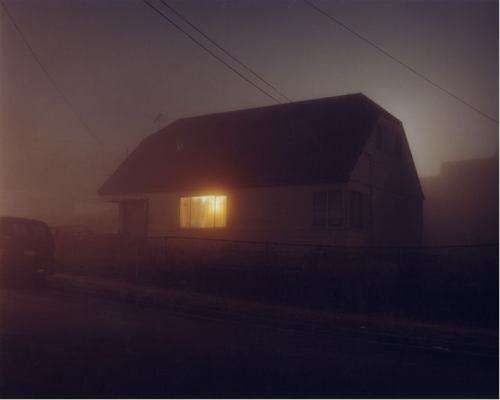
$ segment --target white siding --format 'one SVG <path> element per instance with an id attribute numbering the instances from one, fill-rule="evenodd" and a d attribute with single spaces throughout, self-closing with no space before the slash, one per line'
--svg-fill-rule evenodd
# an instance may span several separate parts
<path id="1" fill-rule="evenodd" d="M 346 185 L 303 186 L 264 188 L 253 188 L 213 192 L 175 192 L 149 195 L 149 236 L 175 236 L 229 239 L 311 244 L 348 245 L 348 230 L 345 225 L 341 228 L 324 228 L 312 226 L 313 205 L 312 200 L 314 190 L 343 189 L 343 207 L 344 219 L 347 224 L 348 210 L 348 203 Z M 223 228 L 198 229 L 190 228 L 180 228 L 179 218 L 180 214 L 180 198 L 201 195 L 227 195 L 227 226 Z M 356 244 L 360 244 L 358 234 L 354 234 Z"/>
<path id="2" fill-rule="evenodd" d="M 422 213 L 423 201 L 419 187 L 419 183 L 413 163 L 410 150 L 403 129 L 401 133 L 401 155 L 388 154 L 377 150 L 375 128 L 367 142 L 351 176 L 349 188 L 372 194 L 372 224 L 371 239 L 373 245 L 420 245 L 422 240 Z M 382 119 L 381 123 L 385 124 L 390 123 Z"/>

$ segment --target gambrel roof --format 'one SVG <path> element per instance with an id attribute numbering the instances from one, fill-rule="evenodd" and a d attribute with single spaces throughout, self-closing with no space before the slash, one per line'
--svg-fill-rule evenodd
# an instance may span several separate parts
<path id="1" fill-rule="evenodd" d="M 400 121 L 361 93 L 349 95 L 318 99 L 264 107 L 179 119 L 144 140 L 119 167 L 98 191 L 99 195 L 114 195 L 200 189 L 214 189 L 347 182 L 365 143 L 381 115 L 397 124 L 402 125 Z"/>

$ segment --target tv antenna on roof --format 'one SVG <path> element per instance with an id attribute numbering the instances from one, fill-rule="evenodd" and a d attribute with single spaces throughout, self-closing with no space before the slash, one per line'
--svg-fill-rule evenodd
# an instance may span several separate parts
<path id="1" fill-rule="evenodd" d="M 157 117 L 155 118 L 154 123 L 157 123 L 158 125 L 158 130 L 160 130 L 160 122 L 162 117 L 163 117 L 162 113 L 159 113 Z"/>

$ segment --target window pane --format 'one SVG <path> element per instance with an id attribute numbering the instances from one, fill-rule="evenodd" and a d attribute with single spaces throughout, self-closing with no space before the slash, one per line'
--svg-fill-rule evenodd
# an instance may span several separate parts
<path id="1" fill-rule="evenodd" d="M 207 197 L 203 197 L 205 200 L 204 210 L 205 216 L 205 225 L 204 227 L 208 228 L 212 228 L 214 227 L 215 219 L 215 197 L 213 196 L 209 196 Z"/>
<path id="2" fill-rule="evenodd" d="M 202 197 L 191 197 L 191 214 L 190 227 L 195 228 L 201 228 L 214 227 L 214 214 L 215 202 L 214 196 L 206 196 Z"/>
<path id="3" fill-rule="evenodd" d="M 190 225 L 190 198 L 181 198 L 180 201 L 180 227 L 182 228 L 189 227 Z"/>
<path id="4" fill-rule="evenodd" d="M 16 222 L 12 223 L 12 229 L 16 238 L 22 238 L 26 239 L 30 237 L 30 234 L 28 225 L 22 222 Z"/>
<path id="5" fill-rule="evenodd" d="M 225 227 L 226 225 L 226 196 L 217 196 L 216 198 L 215 209 L 215 227 Z"/>
<path id="6" fill-rule="evenodd" d="M 41 241 L 48 242 L 50 241 L 50 231 L 46 226 L 39 224 L 35 224 L 31 226 L 31 227 L 33 234 L 36 239 Z"/>
<path id="7" fill-rule="evenodd" d="M 355 191 L 351 191 L 349 197 L 349 204 L 350 226 L 352 228 L 363 228 L 364 226 L 363 221 L 364 223 L 363 206 L 363 193 Z"/>
<path id="8" fill-rule="evenodd" d="M 386 128 L 385 130 L 384 128 L 383 141 L 383 150 L 388 153 L 393 154 L 395 153 L 395 134 L 394 129 L 390 128 Z"/>
<path id="9" fill-rule="evenodd" d="M 327 226 L 327 206 L 328 208 L 327 199 L 327 191 L 323 192 L 315 192 L 313 195 L 313 226 Z"/>
<path id="10" fill-rule="evenodd" d="M 396 127 L 385 127 L 378 124 L 376 131 L 377 149 L 384 152 L 391 154 L 399 154 L 400 150 L 400 141 L 401 139 L 398 131 Z"/>
<path id="11" fill-rule="evenodd" d="M 328 226 L 342 226 L 342 190 L 330 190 L 328 193 Z"/>

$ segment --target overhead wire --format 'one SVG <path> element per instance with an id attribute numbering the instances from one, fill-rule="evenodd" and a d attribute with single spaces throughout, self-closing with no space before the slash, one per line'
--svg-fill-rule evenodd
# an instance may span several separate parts
<path id="1" fill-rule="evenodd" d="M 451 92 L 439 85 L 414 69 L 407 64 L 401 61 L 383 49 L 356 32 L 327 13 L 312 3 L 308 0 L 303 0 L 303 2 L 343 28 L 383 54 L 402 66 L 418 76 L 435 87 L 447 94 L 478 113 L 495 123 L 499 125 L 499 122 L 484 112 L 480 110 Z"/>
<path id="2" fill-rule="evenodd" d="M 3 1 L 0 1 L 7 15 L 21 37 L 34 58 L 37 63 L 47 78 L 59 94 L 68 107 L 71 109 L 74 114 L 85 128 L 88 133 L 105 149 L 113 156 L 117 159 L 121 161 L 122 159 L 109 149 L 109 147 L 102 141 L 98 135 L 96 135 L 75 109 L 61 90 L 52 78 L 36 54 L 18 25 L 7 8 Z"/>
<path id="3" fill-rule="evenodd" d="M 292 103 L 292 101 L 275 87 L 266 80 L 254 71 L 241 62 L 234 56 L 217 43 L 202 31 L 189 21 L 181 14 L 171 6 L 164 0 L 161 0 L 162 3 L 185 22 L 194 29 L 205 38 L 222 51 L 241 66 L 253 75 L 259 79 L 284 98 L 289 102 Z"/>
<path id="4" fill-rule="evenodd" d="M 163 18 L 180 31 L 186 36 L 201 47 L 220 62 L 230 69 L 239 76 L 257 89 L 271 99 L 280 104 L 283 104 L 280 101 L 260 87 L 246 77 L 226 62 L 221 58 L 211 51 L 200 42 L 165 15 L 159 9 L 155 7 L 146 0 L 141 0 L 146 4 Z"/>

